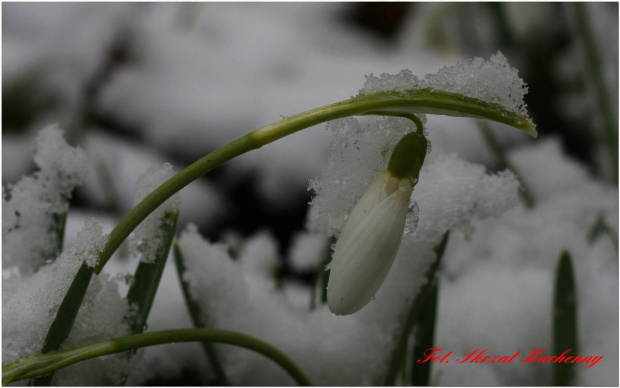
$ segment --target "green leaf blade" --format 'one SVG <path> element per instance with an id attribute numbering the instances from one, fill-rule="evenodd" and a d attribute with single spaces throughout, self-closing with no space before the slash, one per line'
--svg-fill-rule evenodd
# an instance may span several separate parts
<path id="1" fill-rule="evenodd" d="M 137 268 L 130 288 L 127 295 L 127 302 L 137 307 L 137 313 L 131 317 L 132 334 L 137 334 L 142 333 L 146 324 L 166 263 L 169 251 L 173 241 L 179 213 L 177 209 L 176 211 L 167 211 L 161 221 L 162 234 L 164 237 L 156 250 L 155 258 L 148 258 L 147 262 L 141 261 Z"/>
<path id="2" fill-rule="evenodd" d="M 395 385 L 398 372 L 402 368 L 403 359 L 406 353 L 409 336 L 416 325 L 420 325 L 423 312 L 427 305 L 431 305 L 427 310 L 424 318 L 427 322 L 425 331 L 429 331 L 428 323 L 432 316 L 434 321 L 436 302 L 432 303 L 433 293 L 437 292 L 436 288 L 437 274 L 443 258 L 450 234 L 450 231 L 446 231 L 438 244 L 435 248 L 436 258 L 431 264 L 426 277 L 427 281 L 414 299 L 403 324 L 396 336 L 395 345 L 389 357 L 387 371 L 380 385 L 391 386 Z M 415 373 L 426 373 L 426 380 L 430 375 L 430 370 L 420 372 L 416 368 Z M 434 323 L 432 329 L 434 333 Z M 437 295 L 433 296 L 436 300 Z M 416 379 L 415 375 L 411 378 Z"/>
<path id="3" fill-rule="evenodd" d="M 563 251 L 560 256 L 556 274 L 556 280 L 554 293 L 553 324 L 554 354 L 558 355 L 567 350 L 574 354 L 578 353 L 577 334 L 577 310 L 576 287 L 572 262 L 570 253 L 567 251 Z M 559 386 L 566 386 L 572 384 L 574 375 L 573 363 L 558 363 L 554 365 L 554 385 Z"/>
<path id="4" fill-rule="evenodd" d="M 61 345 L 68 337 L 72 328 L 85 295 L 89 284 L 93 274 L 93 268 L 87 265 L 84 261 L 75 276 L 63 300 L 60 305 L 55 318 L 50 326 L 41 351 L 43 354 L 59 350 Z M 50 385 L 54 374 L 48 374 L 48 375 L 38 378 L 33 381 L 33 385 L 38 386 Z"/>
<path id="5" fill-rule="evenodd" d="M 3 384 L 8 384 L 14 381 L 40 376 L 82 361 L 111 354 L 134 350 L 143 347 L 179 342 L 186 342 L 201 341 L 211 343 L 222 343 L 242 347 L 264 355 L 282 367 L 299 385 L 308 386 L 313 385 L 307 376 L 294 361 L 281 351 L 268 343 L 247 335 L 235 332 L 212 329 L 177 329 L 145 333 L 117 338 L 69 350 L 36 356 L 7 365 L 3 366 Z"/>

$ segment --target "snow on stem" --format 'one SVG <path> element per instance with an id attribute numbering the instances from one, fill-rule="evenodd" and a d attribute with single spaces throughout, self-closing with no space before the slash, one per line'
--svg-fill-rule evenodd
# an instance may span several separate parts
<path id="1" fill-rule="evenodd" d="M 171 343 L 199 341 L 229 344 L 253 350 L 269 358 L 286 370 L 299 385 L 307 386 L 312 385 L 309 379 L 296 363 L 278 349 L 258 339 L 239 333 L 229 331 L 212 329 L 177 329 L 146 333 L 117 338 L 65 351 L 39 355 L 7 365 L 3 367 L 3 386 L 15 381 L 40 376 L 79 362 L 89 359 L 155 345 Z"/>

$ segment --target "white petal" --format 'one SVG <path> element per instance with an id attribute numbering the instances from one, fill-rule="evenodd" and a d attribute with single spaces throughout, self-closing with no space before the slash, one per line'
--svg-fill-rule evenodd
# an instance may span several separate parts
<path id="1" fill-rule="evenodd" d="M 398 188 L 397 182 L 399 181 L 398 179 L 393 177 L 388 171 L 385 171 L 377 177 L 377 178 L 367 190 L 357 203 L 349 215 L 341 231 L 338 244 L 342 244 L 347 241 L 353 229 L 367 217 L 370 211 L 380 203 L 390 194 L 395 190 L 393 189 L 388 192 L 388 186 L 394 186 Z"/>
<path id="2" fill-rule="evenodd" d="M 366 305 L 373 297 L 387 276 L 399 248 L 403 233 L 412 187 L 405 182 L 400 188 L 377 204 L 371 209 L 366 211 L 363 217 L 356 217 L 356 223 L 350 223 L 347 219 L 347 234 L 338 241 L 332 263 L 327 293 L 329 309 L 337 315 L 345 315 L 354 313 Z"/>

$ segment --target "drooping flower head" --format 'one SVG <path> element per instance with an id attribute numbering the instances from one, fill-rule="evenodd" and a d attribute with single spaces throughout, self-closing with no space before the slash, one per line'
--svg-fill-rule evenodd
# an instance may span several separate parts
<path id="1" fill-rule="evenodd" d="M 393 150 L 388 167 L 372 184 L 353 209 L 342 230 L 335 248 L 327 291 L 328 304 L 331 311 L 338 315 L 347 315 L 357 312 L 371 300 L 387 276 L 400 246 L 412 191 L 418 180 L 420 170 L 425 159 L 427 148 L 427 140 L 419 130 L 405 135 Z"/>

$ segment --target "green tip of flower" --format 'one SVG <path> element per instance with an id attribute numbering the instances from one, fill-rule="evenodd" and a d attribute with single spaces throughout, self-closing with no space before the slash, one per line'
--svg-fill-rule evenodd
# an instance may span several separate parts
<path id="1" fill-rule="evenodd" d="M 536 129 L 536 125 L 530 120 L 528 120 L 525 127 L 524 128 L 525 132 L 527 133 L 534 138 L 536 138 L 538 137 L 538 133 Z"/>
<path id="2" fill-rule="evenodd" d="M 415 131 L 404 136 L 397 144 L 392 153 L 388 167 L 388 171 L 394 176 L 398 178 L 410 178 L 414 179 L 419 177 L 419 173 L 424 161 L 427 151 L 427 141 L 423 134 Z"/>

